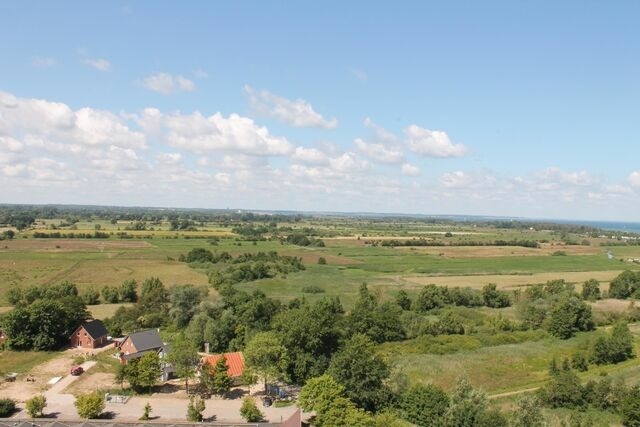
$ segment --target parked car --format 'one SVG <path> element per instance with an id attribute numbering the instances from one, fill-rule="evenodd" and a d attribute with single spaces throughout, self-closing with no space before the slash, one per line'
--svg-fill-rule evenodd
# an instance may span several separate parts
<path id="1" fill-rule="evenodd" d="M 80 366 L 74 366 L 76 367 L 72 367 L 70 373 L 75 376 L 81 375 L 84 371 L 82 367 Z"/>

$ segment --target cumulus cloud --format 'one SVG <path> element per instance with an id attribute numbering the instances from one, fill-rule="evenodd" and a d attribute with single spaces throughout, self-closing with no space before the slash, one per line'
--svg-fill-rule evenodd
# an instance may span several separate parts
<path id="1" fill-rule="evenodd" d="M 404 163 L 401 167 L 401 171 L 403 175 L 408 176 L 416 176 L 420 175 L 421 171 L 419 167 L 412 165 L 408 163 Z"/>
<path id="2" fill-rule="evenodd" d="M 357 138 L 354 142 L 357 149 L 366 156 L 372 160 L 381 163 L 389 163 L 394 164 L 402 162 L 404 158 L 403 152 L 393 147 L 388 147 L 383 144 L 377 143 L 368 143 L 359 138 Z"/>
<path id="3" fill-rule="evenodd" d="M 195 88 L 195 83 L 192 81 L 180 75 L 173 75 L 166 73 L 156 73 L 144 78 L 141 82 L 143 86 L 149 90 L 157 92 L 162 94 L 167 95 L 177 92 L 192 92 Z"/>
<path id="4" fill-rule="evenodd" d="M 225 118 L 220 112 L 207 117 L 198 111 L 186 116 L 180 113 L 164 114 L 156 109 L 149 108 L 144 110 L 138 119 L 139 124 L 148 131 L 160 133 L 162 138 L 171 146 L 187 150 L 199 154 L 205 154 L 217 151 L 227 151 L 262 156 L 275 156 L 288 154 L 294 149 L 286 138 L 271 135 L 266 127 L 258 126 L 252 119 L 233 114 Z"/>
<path id="5" fill-rule="evenodd" d="M 39 99 L 23 98 L 18 98 L 8 93 L 0 92 L 0 115 L 8 132 L 20 135 L 24 138 L 40 139 L 53 143 L 91 145 L 110 145 L 142 148 L 146 147 L 146 138 L 142 133 L 132 130 L 121 118 L 110 112 L 85 107 L 74 111 L 66 104 Z"/>
<path id="6" fill-rule="evenodd" d="M 592 184 L 592 179 L 587 171 L 569 172 L 564 171 L 556 167 L 549 167 L 538 174 L 543 180 L 555 182 L 563 184 L 568 184 L 580 186 L 586 186 Z"/>
<path id="7" fill-rule="evenodd" d="M 640 171 L 634 171 L 629 175 L 628 180 L 631 186 L 635 187 L 636 188 L 640 188 Z"/>
<path id="8" fill-rule="evenodd" d="M 405 130 L 408 145 L 411 151 L 420 155 L 439 158 L 460 157 L 465 156 L 468 152 L 467 148 L 461 144 L 453 144 L 446 132 L 442 131 L 434 131 L 414 125 L 410 125 Z"/>
<path id="9" fill-rule="evenodd" d="M 297 147 L 291 156 L 292 160 L 301 162 L 309 164 L 325 164 L 329 162 L 329 157 L 323 152 L 315 148 Z"/>
<path id="10" fill-rule="evenodd" d="M 109 70 L 111 66 L 111 64 L 108 60 L 100 58 L 88 58 L 81 61 L 85 64 L 97 70 L 104 72 Z"/>
<path id="11" fill-rule="evenodd" d="M 329 129 L 335 129 L 338 125 L 338 120 L 334 118 L 327 120 L 320 114 L 315 111 L 310 103 L 302 99 L 291 100 L 271 93 L 265 90 L 259 91 L 254 90 L 251 86 L 245 85 L 244 89 L 249 101 L 249 106 L 255 111 L 265 116 L 274 118 L 295 127 L 313 127 Z"/>
<path id="12" fill-rule="evenodd" d="M 368 76 L 366 72 L 361 69 L 357 68 L 349 68 L 349 73 L 358 80 L 364 82 L 368 80 Z"/>

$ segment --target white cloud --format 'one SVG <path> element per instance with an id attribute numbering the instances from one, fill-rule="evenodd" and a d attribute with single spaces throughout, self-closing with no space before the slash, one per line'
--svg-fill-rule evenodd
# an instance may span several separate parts
<path id="1" fill-rule="evenodd" d="M 55 59 L 50 57 L 33 56 L 31 60 L 32 65 L 37 67 L 48 68 L 53 66 L 57 63 Z"/>
<path id="2" fill-rule="evenodd" d="M 39 139 L 52 143 L 91 145 L 120 146 L 142 148 L 146 147 L 146 139 L 142 133 L 131 130 L 121 118 L 110 112 L 88 108 L 82 108 L 74 111 L 64 103 L 52 102 L 40 99 L 18 98 L 10 94 L 0 92 L 0 115 L 8 132 L 21 135 L 24 141 L 28 138 Z"/>
<path id="3" fill-rule="evenodd" d="M 87 58 L 89 59 L 84 59 L 82 62 L 87 65 L 97 70 L 104 72 L 109 70 L 111 66 L 110 62 L 104 59 L 100 58 Z"/>
<path id="4" fill-rule="evenodd" d="M 164 95 L 168 95 L 177 92 L 192 92 L 195 88 L 195 83 L 192 81 L 180 75 L 175 76 L 167 73 L 157 73 L 147 77 L 142 80 L 142 85 L 146 88 Z"/>
<path id="5" fill-rule="evenodd" d="M 383 128 L 383 127 L 377 124 L 371 119 L 368 116 L 364 121 L 364 126 L 374 130 L 374 136 L 377 141 L 382 142 L 393 144 L 397 144 L 398 140 L 397 136 Z"/>
<path id="6" fill-rule="evenodd" d="M 586 171 L 572 172 L 567 172 L 555 167 L 549 167 L 538 174 L 539 177 L 546 181 L 552 181 L 564 184 L 568 184 L 580 186 L 586 186 L 592 184 L 592 178 Z"/>
<path id="7" fill-rule="evenodd" d="M 401 171 L 403 175 L 410 176 L 416 176 L 420 175 L 421 171 L 419 167 L 412 165 L 408 163 L 404 163 L 401 167 Z"/>
<path id="8" fill-rule="evenodd" d="M 630 184 L 630 185 L 636 188 L 640 188 L 640 171 L 634 171 L 629 175 L 628 180 Z"/>
<path id="9" fill-rule="evenodd" d="M 388 147 L 380 143 L 367 143 L 358 137 L 354 142 L 357 149 L 366 156 L 372 160 L 381 163 L 385 163 L 396 164 L 402 162 L 404 158 L 403 152 L 398 149 L 392 147 Z"/>
<path id="10" fill-rule="evenodd" d="M 314 148 L 297 147 L 291 157 L 293 160 L 298 161 L 309 164 L 326 164 L 329 160 L 328 156 L 323 152 L 319 150 Z"/>
<path id="11" fill-rule="evenodd" d="M 410 125 L 405 130 L 409 147 L 411 151 L 424 156 L 440 158 L 459 157 L 465 156 L 468 151 L 464 145 L 460 144 L 453 144 L 446 132 L 440 131 L 434 131 L 414 125 Z"/>
<path id="12" fill-rule="evenodd" d="M 164 164 L 167 165 L 174 165 L 179 164 L 182 160 L 182 155 L 179 153 L 167 153 L 163 152 L 158 154 L 157 153 L 156 158 L 159 162 Z"/>
<path id="13" fill-rule="evenodd" d="M 302 99 L 290 100 L 280 96 L 271 93 L 265 90 L 260 91 L 256 91 L 248 85 L 245 85 L 244 90 L 248 97 L 250 107 L 255 111 L 268 117 L 274 118 L 295 127 L 315 127 L 329 129 L 333 129 L 338 126 L 338 122 L 336 118 L 328 120 L 314 110 L 311 104 Z"/>
<path id="14" fill-rule="evenodd" d="M 187 115 L 177 113 L 165 115 L 155 109 L 145 109 L 138 120 L 139 124 L 148 131 L 160 133 L 165 142 L 174 147 L 184 149 L 199 154 L 209 154 L 215 151 L 223 151 L 241 153 L 258 156 L 276 156 L 289 154 L 294 149 L 285 137 L 277 137 L 270 134 L 267 128 L 258 126 L 252 119 L 235 114 L 225 117 L 218 113 L 207 117 L 198 112 Z"/>

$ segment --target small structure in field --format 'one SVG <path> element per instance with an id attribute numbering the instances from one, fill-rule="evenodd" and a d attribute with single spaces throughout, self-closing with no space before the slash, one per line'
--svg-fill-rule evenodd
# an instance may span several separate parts
<path id="1" fill-rule="evenodd" d="M 217 362 L 224 356 L 226 360 L 228 375 L 233 379 L 236 384 L 240 381 L 245 369 L 245 364 L 244 357 L 242 352 L 234 352 L 232 353 L 228 353 L 203 356 L 201 363 L 202 367 L 209 365 L 210 369 L 214 370 Z"/>
<path id="2" fill-rule="evenodd" d="M 97 348 L 106 345 L 109 341 L 107 334 L 107 330 L 103 323 L 99 320 L 91 320 L 81 324 L 74 332 L 70 338 L 70 344 L 72 347 L 93 348 Z"/>

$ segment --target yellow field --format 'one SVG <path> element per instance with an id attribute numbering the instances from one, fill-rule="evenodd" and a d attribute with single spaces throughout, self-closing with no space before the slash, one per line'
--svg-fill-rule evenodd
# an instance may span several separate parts
<path id="1" fill-rule="evenodd" d="M 532 284 L 545 283 L 550 280 L 563 279 L 567 282 L 576 284 L 576 290 L 580 290 L 582 283 L 592 278 L 597 280 L 602 284 L 607 284 L 621 272 L 619 271 L 595 271 L 591 272 L 562 272 L 540 273 L 525 275 L 475 275 L 453 276 L 399 276 L 395 279 L 406 288 L 414 288 L 419 289 L 428 284 L 435 284 L 440 286 L 459 287 L 467 287 L 480 289 L 487 284 L 492 283 L 496 284 L 499 289 L 508 290 L 516 289 Z"/>

